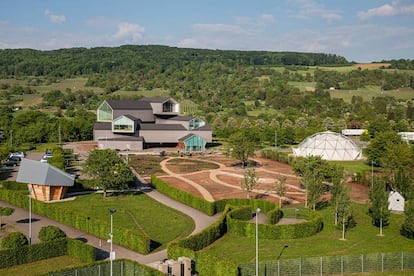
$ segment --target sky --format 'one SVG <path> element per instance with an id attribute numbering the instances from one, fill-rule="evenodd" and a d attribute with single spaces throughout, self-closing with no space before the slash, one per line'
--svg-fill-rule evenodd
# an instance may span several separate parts
<path id="1" fill-rule="evenodd" d="M 146 45 L 166 45 L 175 47 L 232 50 L 285 51 L 328 53 L 343 56 L 349 61 L 362 62 L 370 62 L 393 59 L 414 59 L 414 0 L 115 0 L 0 0 L 0 49 L 15 48 L 29 48 L 43 50 L 50 50 L 75 47 L 113 47 L 127 44 Z"/>

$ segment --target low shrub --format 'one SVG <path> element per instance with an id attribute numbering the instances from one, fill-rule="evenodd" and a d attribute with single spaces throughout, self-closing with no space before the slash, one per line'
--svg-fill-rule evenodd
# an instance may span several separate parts
<path id="1" fill-rule="evenodd" d="M 28 245 L 28 241 L 26 237 L 23 233 L 19 232 L 12 232 L 10 233 L 2 239 L 1 244 L 2 249 L 13 249 Z"/>
<path id="2" fill-rule="evenodd" d="M 66 237 L 66 235 L 64 231 L 63 231 L 59 228 L 55 226 L 49 225 L 50 226 L 45 226 L 40 229 L 38 237 L 40 241 L 45 242 L 50 241 L 59 240 Z"/>

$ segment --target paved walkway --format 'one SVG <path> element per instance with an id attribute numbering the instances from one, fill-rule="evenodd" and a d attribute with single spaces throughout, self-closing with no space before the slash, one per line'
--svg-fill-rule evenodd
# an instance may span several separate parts
<path id="1" fill-rule="evenodd" d="M 110 245 L 107 241 L 81 231 L 69 226 L 60 223 L 34 213 L 32 213 L 32 243 L 38 242 L 38 234 L 42 226 L 55 225 L 64 231 L 68 237 L 82 240 L 95 247 L 98 249 L 98 259 L 105 259 L 109 257 Z M 192 234 L 199 232 L 217 220 L 220 214 L 211 217 L 197 210 L 173 200 L 170 198 L 156 191 L 146 187 L 145 193 L 152 198 L 172 208 L 173 208 L 178 210 L 193 218 L 195 224 L 195 228 Z M 166 249 L 147 255 L 143 255 L 123 247 L 114 244 L 113 248 L 116 254 L 116 259 L 124 258 L 136 261 L 143 264 L 149 264 L 161 261 L 167 258 L 167 254 Z M 15 212 L 10 216 L 6 217 L 2 217 L 2 221 L 3 225 L 6 224 L 6 227 L 12 227 L 28 236 L 29 236 L 29 211 L 15 206 L 13 206 L 0 200 L 0 206 L 6 206 L 14 208 Z M 114 239 L 116 242 L 116 237 Z"/>

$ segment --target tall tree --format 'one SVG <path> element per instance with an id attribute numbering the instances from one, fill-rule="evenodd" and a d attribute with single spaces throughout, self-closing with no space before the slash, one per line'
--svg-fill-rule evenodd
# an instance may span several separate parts
<path id="1" fill-rule="evenodd" d="M 406 238 L 414 239 L 414 200 L 409 200 L 406 205 L 405 207 L 404 216 L 405 214 L 405 219 L 400 231 L 403 236 L 408 237 Z"/>
<path id="2" fill-rule="evenodd" d="M 343 167 L 338 166 L 334 166 L 332 170 L 331 177 L 331 181 L 332 185 L 330 190 L 331 194 L 331 202 L 334 207 L 335 221 L 335 226 L 339 225 L 338 224 L 338 215 L 339 209 L 344 191 L 345 189 L 343 177 Z"/>
<path id="3" fill-rule="evenodd" d="M 282 198 L 285 196 L 286 192 L 286 185 L 287 177 L 282 175 L 280 175 L 276 181 L 275 186 L 275 191 L 276 193 L 279 197 L 279 209 L 283 208 L 282 207 Z"/>
<path id="4" fill-rule="evenodd" d="M 229 139 L 230 143 L 232 147 L 232 155 L 237 159 L 241 161 L 243 169 L 246 165 L 249 157 L 251 157 L 254 153 L 256 145 L 259 141 L 259 135 L 257 129 L 253 127 L 251 128 L 243 128 L 231 135 Z"/>
<path id="5" fill-rule="evenodd" d="M 383 227 L 389 225 L 389 220 L 390 212 L 388 209 L 388 194 L 386 190 L 386 179 L 378 179 L 373 186 L 372 190 L 370 192 L 371 207 L 369 208 L 369 212 L 372 218 L 372 224 L 380 228 L 380 235 L 382 235 L 382 231 Z"/>
<path id="6" fill-rule="evenodd" d="M 301 181 L 306 190 L 305 207 L 307 208 L 310 204 L 314 210 L 316 208 L 316 204 L 319 200 L 325 189 L 325 185 L 323 182 L 329 174 L 330 170 L 329 165 L 326 160 L 322 160 L 320 156 L 308 156 L 310 157 L 296 159 L 296 161 L 293 166 L 295 173 L 302 177 Z"/>
<path id="7" fill-rule="evenodd" d="M 84 164 L 83 169 L 86 174 L 94 178 L 98 186 L 102 187 L 104 196 L 105 198 L 107 195 L 107 188 L 120 189 L 124 189 L 128 187 L 128 185 L 134 181 L 134 177 L 132 173 L 128 167 L 118 155 L 115 151 L 108 149 L 103 150 L 95 150 L 90 153 Z"/>
<path id="8" fill-rule="evenodd" d="M 246 196 L 249 200 L 250 197 L 250 194 L 251 192 L 257 184 L 258 178 L 256 177 L 256 173 L 254 168 L 252 169 L 248 169 L 245 171 L 244 178 L 241 182 L 241 188 L 246 192 Z"/>
<path id="9" fill-rule="evenodd" d="M 343 227 L 342 228 L 342 238 L 344 241 L 345 237 L 345 233 L 347 229 L 351 226 L 353 218 L 352 215 L 352 207 L 350 197 L 350 188 L 346 187 L 343 186 L 336 198 L 336 208 L 337 218 L 339 222 L 339 226 Z"/>

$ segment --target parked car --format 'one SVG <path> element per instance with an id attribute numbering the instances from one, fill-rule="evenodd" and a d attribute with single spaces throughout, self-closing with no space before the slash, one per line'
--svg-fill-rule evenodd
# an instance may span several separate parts
<path id="1" fill-rule="evenodd" d="M 20 162 L 21 160 L 21 158 L 17 156 L 9 156 L 11 157 L 7 158 L 7 161 L 13 161 Z"/>
<path id="2" fill-rule="evenodd" d="M 6 162 L 1 165 L 11 168 L 9 167 L 15 167 L 19 165 L 20 164 L 16 161 L 6 161 Z"/>
<path id="3" fill-rule="evenodd" d="M 16 157 L 23 158 L 25 157 L 25 153 L 20 151 L 19 152 L 15 152 L 11 153 L 9 157 L 10 157 L 10 158 L 15 156 Z"/>

